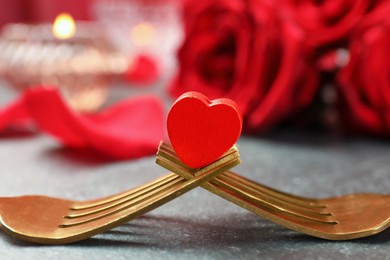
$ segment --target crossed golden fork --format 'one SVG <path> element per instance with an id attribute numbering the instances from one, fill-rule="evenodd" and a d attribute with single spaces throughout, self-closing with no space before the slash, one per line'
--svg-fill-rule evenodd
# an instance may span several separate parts
<path id="1" fill-rule="evenodd" d="M 390 226 L 390 195 L 370 194 L 354 194 L 335 198 L 321 199 L 310 199 L 281 192 L 252 181 L 228 170 L 240 163 L 239 154 L 235 146 L 217 161 L 201 169 L 192 169 L 183 164 L 178 158 L 170 145 L 161 142 L 156 161 L 156 163 L 173 172 L 154 181 L 134 189 L 101 199 L 81 202 L 41 196 L 31 196 L 0 198 L 0 206 L 1 228 L 12 236 L 29 241 L 46 244 L 63 244 L 79 241 L 108 230 L 148 212 L 198 186 L 202 187 L 250 211 L 285 227 L 317 237 L 334 240 L 344 240 L 368 236 L 381 232 Z"/>

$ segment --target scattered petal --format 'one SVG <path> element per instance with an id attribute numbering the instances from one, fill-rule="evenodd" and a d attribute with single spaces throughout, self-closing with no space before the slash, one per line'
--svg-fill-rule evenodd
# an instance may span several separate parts
<path id="1" fill-rule="evenodd" d="M 31 127 L 32 123 L 32 119 L 30 114 L 25 105 L 25 98 L 22 94 L 18 99 L 7 106 L 0 110 L 0 132 L 2 132 L 9 129 L 24 130 Z"/>
<path id="2" fill-rule="evenodd" d="M 139 56 L 135 58 L 134 62 L 132 64 L 125 73 L 125 76 L 124 74 L 126 80 L 132 83 L 141 84 L 146 84 L 151 83 L 157 80 L 159 76 L 160 73 L 157 65 L 155 61 L 150 57 L 146 55 L 139 55 Z"/>

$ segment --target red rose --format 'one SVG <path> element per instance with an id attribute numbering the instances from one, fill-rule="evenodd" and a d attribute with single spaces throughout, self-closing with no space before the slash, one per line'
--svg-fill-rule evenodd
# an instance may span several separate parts
<path id="1" fill-rule="evenodd" d="M 377 135 L 390 136 L 390 1 L 389 3 L 378 8 L 364 18 L 352 36 L 351 43 L 349 47 L 350 57 L 349 63 L 340 71 L 338 78 L 340 89 L 344 103 L 343 112 L 348 123 L 353 126 L 354 130 L 367 131 Z"/>
<path id="2" fill-rule="evenodd" d="M 357 24 L 363 16 L 373 8 L 386 0 L 330 0 L 326 1 L 310 0 L 285 0 L 285 4 L 293 14 L 298 23 L 307 33 L 307 44 L 313 47 L 319 47 L 338 42 L 347 38 L 349 33 Z"/>
<path id="3" fill-rule="evenodd" d="M 211 1 L 194 0 L 184 3 L 184 11 L 185 39 L 178 56 L 180 65 L 178 74 L 170 89 L 170 93 L 176 97 L 187 91 L 200 91 L 212 99 L 222 97 L 231 98 L 237 102 L 244 116 L 244 130 L 258 133 L 262 133 L 310 103 L 317 87 L 317 77 L 312 68 L 305 62 L 303 44 L 304 36 L 301 32 L 283 11 L 263 0 L 217 0 Z"/>

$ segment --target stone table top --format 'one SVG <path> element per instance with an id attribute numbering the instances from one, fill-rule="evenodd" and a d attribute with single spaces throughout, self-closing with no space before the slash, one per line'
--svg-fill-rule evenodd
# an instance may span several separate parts
<path id="1" fill-rule="evenodd" d="M 200 188 L 198 188 L 141 217 L 105 233 L 74 244 L 55 246 L 38 245 L 18 240 L 0 232 L 0 254 L 2 259 L 94 259 L 232 259 L 236 258 L 245 259 L 330 259 L 390 259 L 390 229 L 375 236 L 349 241 L 329 241 L 311 237 L 281 227 L 236 206 Z M 238 143 L 243 164 L 238 166 L 233 170 L 245 176 L 272 187 L 304 196 L 323 197 L 359 192 L 390 193 L 390 144 L 382 140 L 356 139 L 330 141 L 321 137 L 298 134 L 284 134 L 272 138 L 264 139 L 243 136 Z M 117 162 L 108 161 L 90 152 L 64 148 L 47 135 L 34 136 L 0 137 L 0 196 L 14 196 L 28 194 L 40 194 L 73 199 L 91 199 L 119 192 L 144 183 L 165 174 L 165 170 L 156 165 L 153 157 Z"/>

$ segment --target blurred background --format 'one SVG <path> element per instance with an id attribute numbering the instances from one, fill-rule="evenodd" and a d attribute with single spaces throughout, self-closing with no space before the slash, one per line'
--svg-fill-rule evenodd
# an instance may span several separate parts
<path id="1" fill-rule="evenodd" d="M 57 86 L 73 108 L 82 112 L 92 112 L 119 99 L 132 94 L 145 91 L 145 87 L 149 87 L 146 92 L 162 92 L 154 86 L 160 86 L 171 77 L 176 66 L 175 53 L 182 35 L 179 20 L 178 4 L 174 1 L 129 1 L 123 0 L 115 1 L 97 0 L 67 1 L 13 1 L 1 0 L 0 19 L 1 36 L 0 41 L 0 76 L 2 80 L 1 91 L 16 89 L 17 93 L 31 87 L 44 85 Z M 129 86 L 143 88 L 125 88 Z"/>
<path id="2" fill-rule="evenodd" d="M 389 23 L 388 15 L 390 0 L 367 1 L 306 1 L 285 0 L 272 3 L 268 1 L 220 0 L 207 1 L 143 0 L 30 0 L 0 0 L 0 74 L 1 80 L 0 91 L 11 91 L 13 98 L 32 86 L 57 85 L 70 106 L 80 112 L 94 112 L 125 97 L 151 91 L 169 103 L 184 92 L 194 90 L 202 92 L 211 98 L 228 97 L 238 102 L 244 116 L 244 132 L 248 134 L 263 135 L 281 128 L 308 129 L 331 133 L 337 135 L 366 134 L 389 138 L 390 134 Z M 7 97 L 0 103 L 3 107 L 13 99 Z"/>

